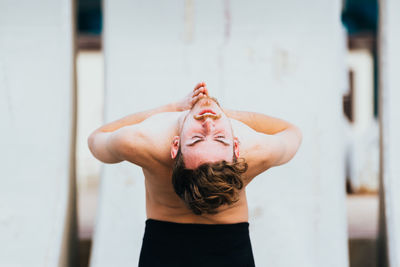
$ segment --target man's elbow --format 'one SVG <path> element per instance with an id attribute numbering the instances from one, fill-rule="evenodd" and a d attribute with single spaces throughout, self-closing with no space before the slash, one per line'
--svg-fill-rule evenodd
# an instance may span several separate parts
<path id="1" fill-rule="evenodd" d="M 89 149 L 94 157 L 100 161 L 104 163 L 110 163 L 108 164 L 117 163 L 124 161 L 112 153 L 108 147 L 108 143 L 109 139 L 111 133 L 107 133 L 95 131 L 89 136 L 87 141 Z"/>
<path id="2" fill-rule="evenodd" d="M 96 138 L 96 132 L 92 132 L 94 133 L 90 134 L 87 140 L 88 147 L 93 156 L 95 156 L 97 159 L 96 154 L 95 142 Z"/>
<path id="3" fill-rule="evenodd" d="M 303 136 L 301 131 L 299 127 L 293 125 L 293 130 L 296 137 L 297 146 L 296 153 L 297 151 L 300 146 L 302 142 Z"/>
<path id="4" fill-rule="evenodd" d="M 289 145 L 288 152 L 288 158 L 287 162 L 291 160 L 297 153 L 302 142 L 302 134 L 301 130 L 297 126 L 293 126 L 292 132 L 293 130 L 293 136 L 291 144 Z"/>
<path id="5" fill-rule="evenodd" d="M 87 140 L 88 147 L 92 154 L 94 154 L 94 150 L 95 136 L 95 132 L 91 133 L 93 134 L 90 134 Z"/>
<path id="6" fill-rule="evenodd" d="M 286 162 L 290 161 L 295 155 L 297 152 L 302 142 L 302 133 L 299 127 L 292 125 L 290 128 L 291 135 L 290 136 L 287 143 L 287 160 Z"/>
<path id="7" fill-rule="evenodd" d="M 278 134 L 279 138 L 278 147 L 280 148 L 276 150 L 280 152 L 276 154 L 276 160 L 274 164 L 272 165 L 276 166 L 288 163 L 290 161 L 291 161 L 296 154 L 301 144 L 302 140 L 302 134 L 301 129 L 296 126 L 292 125 L 281 134 Z"/>

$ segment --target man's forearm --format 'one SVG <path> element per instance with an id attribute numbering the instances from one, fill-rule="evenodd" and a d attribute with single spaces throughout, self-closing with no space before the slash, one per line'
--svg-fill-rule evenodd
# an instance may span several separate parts
<path id="1" fill-rule="evenodd" d="M 256 131 L 259 132 L 272 135 L 283 131 L 293 126 L 295 126 L 283 120 L 269 116 L 259 113 L 253 112 L 239 111 L 227 109 L 224 109 L 225 114 L 229 117 L 233 119 L 240 121 Z"/>
<path id="2" fill-rule="evenodd" d="M 135 124 L 140 123 L 153 115 L 164 112 L 175 112 L 180 111 L 177 104 L 176 103 L 172 103 L 160 107 L 145 111 L 135 113 L 124 117 L 118 120 L 109 123 L 104 125 L 96 130 L 96 131 L 107 132 L 112 132 L 121 128 L 125 126 L 127 126 Z"/>

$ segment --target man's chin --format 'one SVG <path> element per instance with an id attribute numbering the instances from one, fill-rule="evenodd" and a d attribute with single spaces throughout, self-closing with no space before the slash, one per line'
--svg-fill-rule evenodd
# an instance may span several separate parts
<path id="1" fill-rule="evenodd" d="M 202 102 L 203 104 L 206 100 L 210 100 L 212 101 L 216 104 L 217 104 L 218 107 L 220 107 L 220 105 L 218 101 L 215 97 L 203 96 L 205 97 L 200 98 L 193 104 L 192 109 L 196 108 L 196 106 L 199 106 Z"/>

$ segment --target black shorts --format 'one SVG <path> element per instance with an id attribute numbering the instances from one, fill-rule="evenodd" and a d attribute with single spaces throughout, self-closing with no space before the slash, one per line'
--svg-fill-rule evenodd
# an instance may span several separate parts
<path id="1" fill-rule="evenodd" d="M 255 266 L 253 256 L 249 235 L 249 225 L 247 222 L 231 224 L 187 224 L 177 223 L 147 219 L 146 225 L 139 262 L 139 267 L 226 267 L 250 267 Z"/>

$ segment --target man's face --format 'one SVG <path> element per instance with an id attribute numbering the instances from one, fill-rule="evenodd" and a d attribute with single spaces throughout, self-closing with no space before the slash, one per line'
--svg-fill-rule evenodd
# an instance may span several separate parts
<path id="1" fill-rule="evenodd" d="M 232 127 L 229 118 L 223 112 L 217 103 L 212 98 L 204 97 L 199 100 L 193 107 L 187 115 L 181 128 L 180 138 L 176 137 L 173 144 L 171 154 L 174 159 L 178 148 L 180 147 L 186 168 L 191 169 L 195 169 L 200 165 L 207 162 L 214 162 L 224 160 L 231 163 L 233 156 L 233 152 L 238 158 L 238 140 L 233 136 Z"/>

